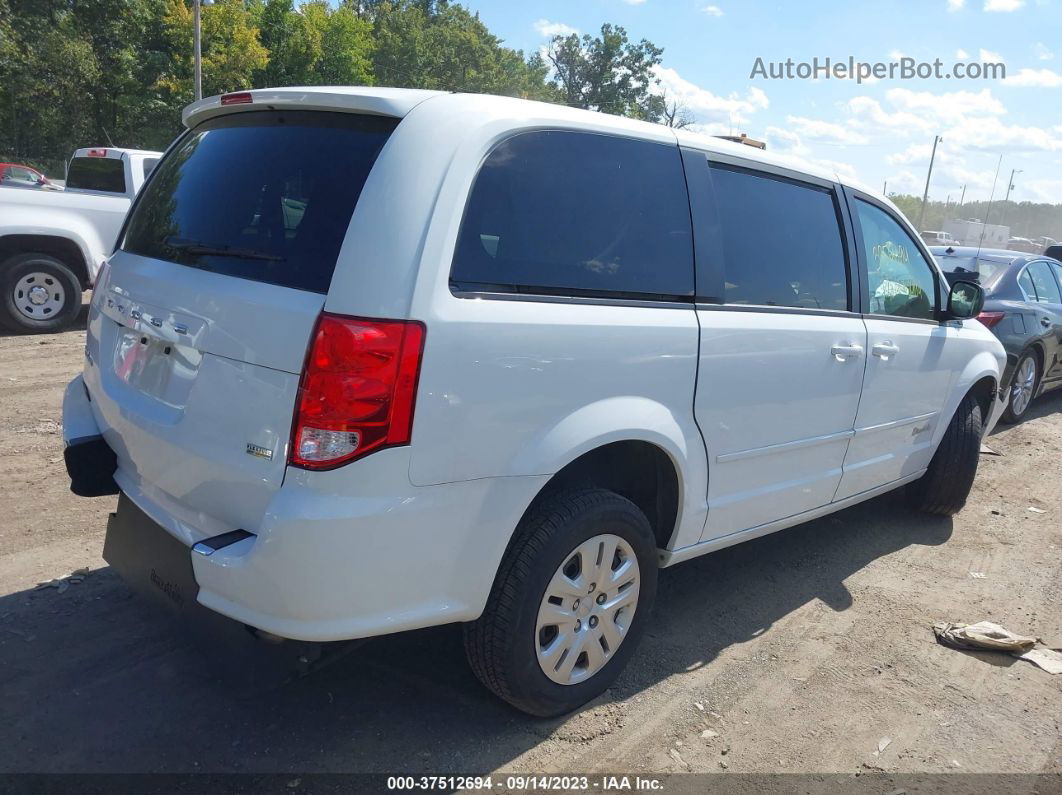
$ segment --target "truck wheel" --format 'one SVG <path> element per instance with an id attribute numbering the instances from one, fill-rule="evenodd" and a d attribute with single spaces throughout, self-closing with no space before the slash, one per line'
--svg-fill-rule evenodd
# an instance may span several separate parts
<path id="1" fill-rule="evenodd" d="M 477 677 L 491 691 L 520 710 L 545 718 L 567 713 L 604 692 L 617 677 L 640 642 L 656 592 L 657 558 L 655 539 L 645 515 L 630 501 L 611 491 L 592 488 L 560 493 L 544 500 L 525 515 L 502 562 L 482 617 L 465 626 L 466 654 Z"/>
<path id="2" fill-rule="evenodd" d="M 1012 424 L 1020 422 L 1024 416 L 1036 393 L 1040 378 L 1038 357 L 1031 351 L 1026 351 L 1019 360 L 1015 368 L 1010 389 L 1010 399 L 1007 408 L 1001 416 L 1001 421 L 1008 424 Z"/>
<path id="3" fill-rule="evenodd" d="M 926 472 L 920 479 L 908 485 L 907 494 L 911 505 L 921 511 L 944 516 L 952 516 L 963 508 L 971 490 L 977 469 L 983 429 L 982 410 L 974 395 L 967 395 L 960 404 L 948 427 Z"/>
<path id="4" fill-rule="evenodd" d="M 60 331 L 74 321 L 81 309 L 82 297 L 80 282 L 68 266 L 50 255 L 38 253 L 25 253 L 11 256 L 0 265 L 0 322 L 11 331 L 26 333 L 50 333 Z"/>

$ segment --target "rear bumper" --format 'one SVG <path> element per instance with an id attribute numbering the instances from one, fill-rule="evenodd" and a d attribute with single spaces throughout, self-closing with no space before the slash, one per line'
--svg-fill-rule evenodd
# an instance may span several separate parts
<path id="1" fill-rule="evenodd" d="M 62 410 L 62 419 L 64 439 L 64 460 L 71 483 L 71 491 L 78 496 L 93 497 L 117 494 L 119 490 L 114 478 L 117 462 L 116 455 L 103 438 L 92 412 L 88 393 L 82 377 L 78 376 L 69 383 L 64 394 Z"/>
<path id="2" fill-rule="evenodd" d="M 64 429 L 70 450 L 84 449 L 84 462 L 70 467 L 81 493 L 114 493 L 121 487 L 119 514 L 133 511 L 146 517 L 115 531 L 124 543 L 109 542 L 108 561 L 139 590 L 177 593 L 186 606 L 195 603 L 241 623 L 286 638 L 308 641 L 347 640 L 472 619 L 481 613 L 506 546 L 524 510 L 549 476 L 501 477 L 417 487 L 409 481 L 410 447 L 386 449 L 336 470 L 319 472 L 289 469 L 253 526 L 234 527 L 195 508 L 196 493 L 172 496 L 144 481 L 135 467 L 125 467 L 120 456 L 117 470 L 80 376 L 69 385 L 64 402 Z M 118 549 L 136 549 L 136 534 L 159 535 L 143 527 L 161 528 L 172 544 L 146 544 L 130 566 L 123 563 Z M 220 549 L 204 550 L 199 542 L 238 530 Z M 96 471 L 100 485 L 89 489 L 81 470 Z M 150 578 L 153 570 L 159 581 L 185 584 L 168 590 Z M 162 576 L 163 567 L 182 575 Z"/>
<path id="3" fill-rule="evenodd" d="M 484 479 L 429 487 L 413 487 L 408 480 L 408 447 L 379 451 L 368 458 L 332 472 L 308 472 L 290 469 L 255 535 L 207 555 L 191 554 L 200 603 L 224 615 L 277 636 L 308 641 L 346 640 L 474 619 L 481 614 L 502 556 L 522 512 L 548 477 Z"/>

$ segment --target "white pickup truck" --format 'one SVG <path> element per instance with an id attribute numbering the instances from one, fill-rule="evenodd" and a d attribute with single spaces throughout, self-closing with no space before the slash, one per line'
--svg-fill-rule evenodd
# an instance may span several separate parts
<path id="1" fill-rule="evenodd" d="M 56 332 L 76 319 L 82 304 L 81 292 L 91 286 L 104 258 L 110 254 L 132 200 L 163 153 L 110 147 L 78 149 L 69 163 L 65 191 L 32 191 L 0 186 L 0 325 L 19 332 Z"/>

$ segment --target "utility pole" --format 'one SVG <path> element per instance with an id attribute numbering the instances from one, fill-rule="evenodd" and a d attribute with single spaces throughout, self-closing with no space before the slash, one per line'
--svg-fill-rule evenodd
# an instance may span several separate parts
<path id="1" fill-rule="evenodd" d="M 202 75 L 201 52 L 201 0 L 193 0 L 194 38 L 194 99 L 198 101 L 202 98 Z"/>
<path id="2" fill-rule="evenodd" d="M 957 213 L 961 213 L 962 208 L 964 204 L 965 193 L 967 186 L 965 183 L 962 187 L 962 191 L 961 196 L 959 201 Z"/>
<path id="3" fill-rule="evenodd" d="M 883 195 L 887 196 L 887 180 L 883 182 Z"/>
<path id="4" fill-rule="evenodd" d="M 1003 205 L 1000 223 L 1002 225 L 1005 223 L 1008 207 L 1007 205 L 1011 191 L 1015 187 L 1013 183 L 1015 174 L 1019 173 L 1023 173 L 1023 170 L 1013 168 L 1008 182 L 1008 186 Z"/>
<path id="5" fill-rule="evenodd" d="M 930 160 L 927 175 L 925 187 L 920 214 L 918 226 L 918 231 L 921 232 L 923 228 L 926 205 L 928 198 L 928 193 L 932 171 L 934 163 L 937 144 L 943 140 L 940 136 L 935 136 Z"/>

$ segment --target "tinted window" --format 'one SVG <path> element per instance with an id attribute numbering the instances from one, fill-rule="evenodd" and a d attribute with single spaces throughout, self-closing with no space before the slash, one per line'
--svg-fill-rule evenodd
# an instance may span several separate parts
<path id="1" fill-rule="evenodd" d="M 1028 301 L 1036 301 L 1037 299 L 1036 291 L 1028 269 L 1027 268 L 1019 275 L 1018 282 L 1025 294 Z"/>
<path id="2" fill-rule="evenodd" d="M 498 144 L 483 165 L 472 188 L 458 240 L 451 277 L 460 286 L 529 292 L 634 294 L 664 296 L 691 296 L 694 288 L 691 222 L 679 152 L 677 147 L 598 135 L 559 131 L 523 133 Z"/>
<path id="3" fill-rule="evenodd" d="M 984 259 L 976 259 L 972 256 L 962 256 L 936 255 L 936 260 L 944 271 L 949 280 L 965 279 L 970 281 L 971 275 L 975 275 L 980 285 L 986 289 L 990 288 L 1009 267 L 1009 263 Z"/>
<path id="4" fill-rule="evenodd" d="M 223 116 L 200 125 L 184 137 L 158 165 L 133 212 L 122 247 L 126 251 L 223 274 L 317 292 L 327 292 L 339 251 L 361 190 L 378 153 L 398 121 L 387 118 L 301 111 L 297 112 L 254 112 Z"/>
<path id="5" fill-rule="evenodd" d="M 1062 297 L 1051 273 L 1049 264 L 1041 261 L 1030 264 L 1026 271 L 1035 287 L 1037 301 L 1043 303 L 1062 304 Z"/>
<path id="6" fill-rule="evenodd" d="M 142 163 L 143 177 L 146 180 L 158 162 L 159 158 L 145 158 Z"/>
<path id="7" fill-rule="evenodd" d="M 723 240 L 725 303 L 838 310 L 848 310 L 848 284 L 843 242 L 833 195 L 830 190 L 714 165 L 711 171 Z"/>
<path id="8" fill-rule="evenodd" d="M 867 266 L 869 309 L 870 313 L 909 318 L 935 319 L 936 284 L 932 268 L 910 236 L 894 218 L 881 209 L 858 199 L 856 205 L 862 238 L 861 242 Z"/>
<path id="9" fill-rule="evenodd" d="M 70 188 L 117 193 L 126 193 L 124 168 L 122 159 L 100 157 L 76 157 L 71 160 L 68 171 L 66 186 Z"/>

